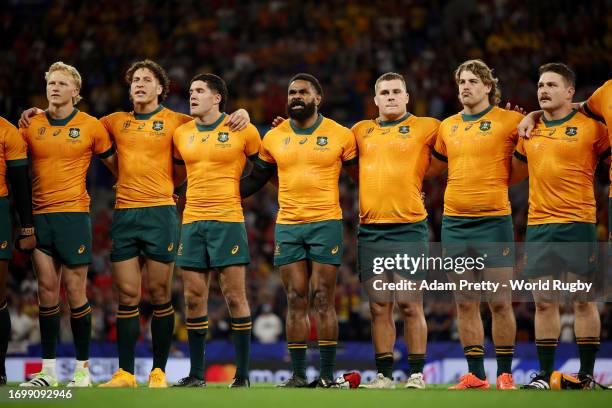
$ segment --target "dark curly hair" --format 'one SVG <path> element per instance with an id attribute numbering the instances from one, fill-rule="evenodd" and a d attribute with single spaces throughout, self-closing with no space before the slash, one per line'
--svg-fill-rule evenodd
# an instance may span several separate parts
<path id="1" fill-rule="evenodd" d="M 164 100 L 168 96 L 170 81 L 166 72 L 160 65 L 153 61 L 148 59 L 144 59 L 146 60 L 136 61 L 130 66 L 126 72 L 125 76 L 126 84 L 131 85 L 135 71 L 142 68 L 145 68 L 151 71 L 159 82 L 162 87 L 162 92 L 158 97 L 160 102 Z"/>

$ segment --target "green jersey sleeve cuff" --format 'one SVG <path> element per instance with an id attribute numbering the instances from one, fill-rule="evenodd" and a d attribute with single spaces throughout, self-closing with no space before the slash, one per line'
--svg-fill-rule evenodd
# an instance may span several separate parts
<path id="1" fill-rule="evenodd" d="M 444 162 L 448 162 L 448 158 L 435 150 L 436 149 L 432 149 L 432 155 L 439 160 Z"/>
<path id="2" fill-rule="evenodd" d="M 611 154 L 612 152 L 610 147 L 608 147 L 605 151 L 600 154 L 599 157 L 600 160 L 604 160 L 611 156 Z"/>
<path id="3" fill-rule="evenodd" d="M 519 160 L 523 162 L 527 163 L 528 161 L 526 156 L 522 154 L 517 151 L 514 152 L 514 157 L 515 157 Z"/>
<path id="4" fill-rule="evenodd" d="M 97 155 L 101 159 L 105 159 L 111 156 L 115 153 L 115 146 L 113 145 L 106 151 Z"/>
<path id="5" fill-rule="evenodd" d="M 174 164 L 184 166 L 185 164 L 184 160 L 178 159 L 174 157 L 173 158 L 173 162 Z"/>
<path id="6" fill-rule="evenodd" d="M 256 152 L 255 154 L 248 156 L 248 159 L 253 162 L 257 161 L 258 155 Z"/>
<path id="7" fill-rule="evenodd" d="M 260 158 L 262 157 L 257 156 L 254 161 L 255 164 L 263 168 L 267 168 L 272 169 L 276 168 L 278 166 L 274 163 L 270 163 L 262 159 Z"/>
<path id="8" fill-rule="evenodd" d="M 29 162 L 27 158 L 23 158 L 25 159 L 10 160 L 6 160 L 6 166 L 9 167 L 27 166 Z"/>
<path id="9" fill-rule="evenodd" d="M 358 164 L 358 156 L 355 157 L 346 161 L 343 161 L 342 165 L 345 166 L 350 166 Z"/>

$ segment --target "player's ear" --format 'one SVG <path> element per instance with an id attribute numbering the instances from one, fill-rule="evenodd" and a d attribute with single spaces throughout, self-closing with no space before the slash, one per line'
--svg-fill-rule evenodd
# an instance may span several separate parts
<path id="1" fill-rule="evenodd" d="M 218 93 L 214 95 L 214 103 L 218 105 L 220 105 L 221 101 L 222 98 L 220 94 L 218 94 Z"/>
<path id="2" fill-rule="evenodd" d="M 321 104 L 322 98 L 320 94 L 316 94 L 315 97 L 315 104 L 317 107 L 318 108 Z"/>
<path id="3" fill-rule="evenodd" d="M 156 93 L 158 96 L 162 94 L 163 90 L 163 86 L 160 84 L 158 84 L 157 87 Z"/>
<path id="4" fill-rule="evenodd" d="M 575 93 L 575 88 L 573 86 L 569 86 L 567 90 L 568 95 L 571 101 L 571 98 L 572 100 Z"/>
<path id="5" fill-rule="evenodd" d="M 378 105 L 379 107 L 378 102 L 376 95 L 373 99 L 375 104 L 378 108 Z"/>
<path id="6" fill-rule="evenodd" d="M 407 98 L 406 104 L 408 104 L 410 100 L 410 96 L 407 90 L 406 93 L 406 100 Z"/>

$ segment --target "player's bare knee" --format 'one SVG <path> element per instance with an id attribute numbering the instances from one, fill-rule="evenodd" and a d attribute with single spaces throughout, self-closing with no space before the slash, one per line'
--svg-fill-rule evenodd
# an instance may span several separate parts
<path id="1" fill-rule="evenodd" d="M 576 317 L 581 316 L 588 316 L 596 312 L 596 307 L 594 303 L 583 301 L 576 301 L 578 302 L 574 302 L 574 312 L 576 316 Z"/>
<path id="2" fill-rule="evenodd" d="M 38 294 L 42 303 L 47 303 L 53 301 L 57 296 L 59 292 L 59 283 L 54 279 L 39 279 L 38 284 Z"/>
<path id="3" fill-rule="evenodd" d="M 412 302 L 399 302 L 398 307 L 404 317 L 409 318 L 415 318 L 423 316 L 423 311 L 422 306 L 416 303 Z"/>
<path id="4" fill-rule="evenodd" d="M 558 304 L 555 302 L 539 301 L 535 303 L 536 310 L 536 314 L 537 313 L 544 315 L 552 315 L 556 313 L 558 313 Z"/>
<path id="5" fill-rule="evenodd" d="M 169 286 L 164 282 L 155 282 L 149 284 L 148 289 L 150 296 L 152 304 L 160 304 L 167 303 L 170 299 L 170 290 Z"/>
<path id="6" fill-rule="evenodd" d="M 188 293 L 186 291 L 185 296 L 185 305 L 188 311 L 191 312 L 195 312 L 199 310 L 203 307 L 204 301 L 203 297 L 196 294 L 192 292 Z"/>
<path id="7" fill-rule="evenodd" d="M 290 290 L 287 294 L 287 298 L 288 308 L 294 311 L 306 311 L 308 302 L 307 303 L 307 298 L 305 295 L 301 294 L 296 291 Z"/>
<path id="8" fill-rule="evenodd" d="M 325 314 L 333 307 L 332 298 L 329 293 L 329 291 L 324 288 L 315 289 L 313 299 L 313 307 L 316 313 Z"/>
<path id="9" fill-rule="evenodd" d="M 138 286 L 129 284 L 124 282 L 121 282 L 116 285 L 117 287 L 119 298 L 119 303 L 125 305 L 134 305 L 140 303 L 140 287 Z"/>
<path id="10" fill-rule="evenodd" d="M 489 308 L 491 312 L 493 315 L 502 316 L 506 316 L 510 315 L 514 312 L 513 311 L 511 303 L 501 302 L 490 302 L 489 304 Z"/>
<path id="11" fill-rule="evenodd" d="M 244 308 L 247 304 L 246 296 L 243 292 L 239 291 L 228 292 L 225 296 L 226 302 L 230 311 L 235 311 Z"/>
<path id="12" fill-rule="evenodd" d="M 377 302 L 370 302 L 369 306 L 370 308 L 370 312 L 372 316 L 373 319 L 380 319 L 390 315 L 390 308 L 391 310 L 390 304 Z"/>
<path id="13" fill-rule="evenodd" d="M 457 305 L 457 310 L 459 314 L 466 315 L 470 315 L 474 314 L 479 313 L 479 303 L 475 302 L 458 302 Z"/>

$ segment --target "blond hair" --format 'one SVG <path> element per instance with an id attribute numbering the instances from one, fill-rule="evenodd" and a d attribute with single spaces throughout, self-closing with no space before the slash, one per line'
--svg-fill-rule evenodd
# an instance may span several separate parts
<path id="1" fill-rule="evenodd" d="M 82 83 L 82 79 L 80 74 L 77 69 L 73 66 L 64 63 L 59 61 L 52 64 L 49 69 L 45 74 L 45 80 L 48 81 L 50 76 L 53 72 L 60 71 L 68 75 L 72 79 L 74 84 L 80 93 Z M 82 98 L 78 93 L 73 99 L 73 104 L 76 105 Z"/>
<path id="2" fill-rule="evenodd" d="M 498 87 L 498 79 L 493 76 L 493 70 L 488 67 L 482 60 L 478 59 L 465 61 L 457 68 L 454 75 L 456 83 L 459 84 L 460 76 L 463 71 L 469 71 L 479 78 L 487 86 L 492 87 L 488 94 L 489 103 L 493 105 L 498 105 L 501 100 L 501 92 Z"/>

